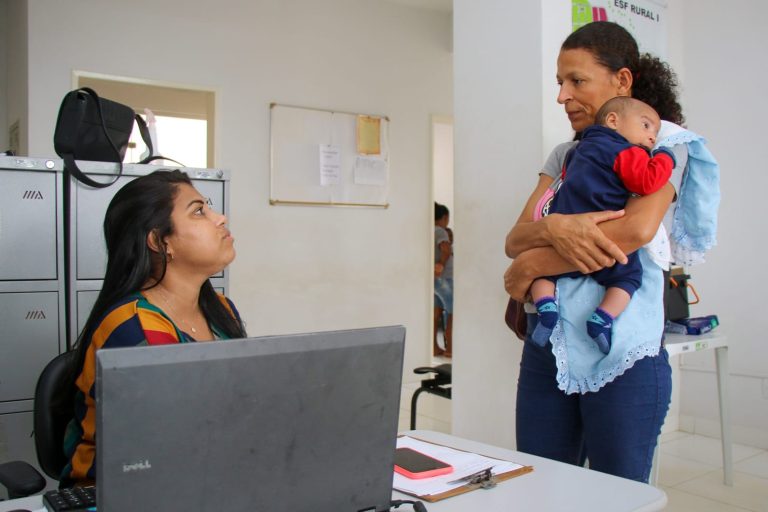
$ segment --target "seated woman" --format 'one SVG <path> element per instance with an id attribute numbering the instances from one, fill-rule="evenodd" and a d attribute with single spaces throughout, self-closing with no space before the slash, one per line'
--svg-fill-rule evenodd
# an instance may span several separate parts
<path id="1" fill-rule="evenodd" d="M 75 346 L 77 365 L 74 371 L 76 389 L 74 418 L 67 428 L 64 443 L 65 453 L 69 461 L 62 473 L 60 487 L 95 483 L 95 354 L 97 349 L 193 342 L 246 337 L 244 326 L 232 301 L 215 292 L 208 278 L 224 269 L 235 257 L 234 240 L 226 226 L 227 217 L 210 209 L 205 198 L 193 187 L 189 178 L 180 171 L 161 170 L 131 181 L 116 193 L 107 210 L 104 225 L 108 261 L 102 289 Z"/>

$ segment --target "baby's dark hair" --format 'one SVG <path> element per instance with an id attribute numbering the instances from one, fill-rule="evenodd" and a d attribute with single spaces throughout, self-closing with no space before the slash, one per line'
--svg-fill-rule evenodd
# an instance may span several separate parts
<path id="1" fill-rule="evenodd" d="M 617 96 L 605 102 L 598 111 L 595 116 L 595 124 L 600 125 L 604 125 L 608 114 L 612 112 L 622 115 L 642 105 L 652 108 L 652 107 L 636 98 L 625 96 Z"/>

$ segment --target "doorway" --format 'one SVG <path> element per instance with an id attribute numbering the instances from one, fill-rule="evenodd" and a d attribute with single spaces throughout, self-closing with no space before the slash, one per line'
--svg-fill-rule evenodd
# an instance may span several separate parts
<path id="1" fill-rule="evenodd" d="M 454 165 L 453 142 L 453 118 L 445 116 L 432 116 L 432 169 L 433 197 L 436 209 L 443 207 L 447 208 L 449 221 L 439 223 L 447 231 L 451 256 L 447 266 L 440 263 L 441 249 L 446 247 L 442 242 L 444 234 L 437 226 L 439 221 L 435 218 L 436 226 L 431 237 L 433 260 L 435 264 L 435 276 L 432 287 L 434 308 L 430 323 L 432 327 L 432 340 L 430 340 L 430 355 L 441 362 L 449 362 L 453 349 L 452 331 L 453 311 L 453 283 L 454 279 L 452 267 L 454 211 Z"/>

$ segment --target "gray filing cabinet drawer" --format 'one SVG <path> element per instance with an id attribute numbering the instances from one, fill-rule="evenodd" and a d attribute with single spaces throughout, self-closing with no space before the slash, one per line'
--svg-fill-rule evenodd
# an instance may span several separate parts
<path id="1" fill-rule="evenodd" d="M 0 280 L 50 280 L 57 279 L 57 249 L 56 174 L 52 172 L 24 171 L 0 169 Z"/>
<path id="2" fill-rule="evenodd" d="M 102 189 L 92 189 L 83 185 L 78 182 L 76 186 L 75 212 L 76 232 L 76 275 L 78 280 L 98 280 L 103 279 L 106 266 L 106 249 L 103 234 L 103 221 L 109 203 L 116 192 L 135 177 L 131 176 L 122 176 L 115 185 Z M 224 185 L 223 181 L 205 180 L 193 180 L 194 185 L 201 194 L 210 199 L 209 206 L 216 211 L 224 211 Z"/>
<path id="3" fill-rule="evenodd" d="M 0 414 L 0 463 L 17 460 L 22 460 L 31 463 L 36 463 L 36 454 L 34 444 L 34 439 L 31 434 L 33 430 L 33 423 L 32 412 L 20 412 L 9 414 Z"/>
<path id="4" fill-rule="evenodd" d="M 59 353 L 59 292 L 26 292 L 24 293 L 0 293 L 0 377 L 0 401 L 32 399 L 38 377 L 45 365 Z"/>
<path id="5" fill-rule="evenodd" d="M 77 333 L 75 333 L 75 337 L 79 336 L 80 333 L 84 327 L 90 313 L 98 297 L 99 290 L 91 291 L 84 291 L 78 290 L 77 295 Z"/>

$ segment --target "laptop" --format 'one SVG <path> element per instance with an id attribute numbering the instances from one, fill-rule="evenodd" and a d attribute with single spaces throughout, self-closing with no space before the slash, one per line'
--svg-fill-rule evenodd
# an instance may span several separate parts
<path id="1" fill-rule="evenodd" d="M 146 510 L 179 511 L 385 511 L 390 509 L 403 361 L 405 328 L 397 326 L 378 328 L 162 346 L 102 350 L 97 353 L 97 502 L 99 510 L 112 512 Z"/>

